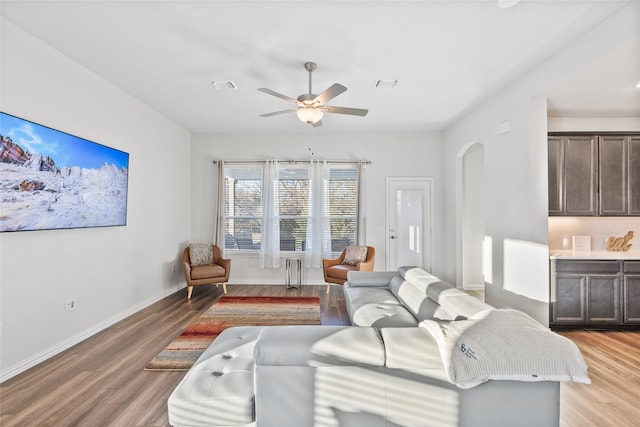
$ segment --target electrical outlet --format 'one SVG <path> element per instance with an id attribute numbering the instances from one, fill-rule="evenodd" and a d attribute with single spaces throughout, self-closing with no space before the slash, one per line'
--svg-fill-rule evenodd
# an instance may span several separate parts
<path id="1" fill-rule="evenodd" d="M 75 310 L 77 306 L 77 300 L 74 298 L 69 298 L 65 300 L 65 312 L 69 312 Z"/>

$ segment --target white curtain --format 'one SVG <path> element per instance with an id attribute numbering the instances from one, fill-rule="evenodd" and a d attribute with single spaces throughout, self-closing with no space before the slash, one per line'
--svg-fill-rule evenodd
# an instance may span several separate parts
<path id="1" fill-rule="evenodd" d="M 260 268 L 279 268 L 280 264 L 280 223 L 279 219 L 278 192 L 279 166 L 277 160 L 270 160 L 265 163 L 263 178 L 263 198 L 262 231 L 261 246 L 259 258 L 259 264 Z"/>
<path id="2" fill-rule="evenodd" d="M 360 160 L 357 165 L 358 171 L 357 177 L 358 181 L 358 198 L 357 202 L 358 214 L 358 221 L 356 233 L 356 242 L 360 245 L 366 245 L 366 213 L 365 196 L 366 192 L 365 185 L 366 180 L 365 178 L 366 164 Z"/>
<path id="3" fill-rule="evenodd" d="M 305 257 L 305 267 L 322 267 L 322 258 L 330 258 L 331 252 L 331 233 L 329 219 L 329 167 L 326 162 L 312 161 L 309 164 L 310 191 L 309 202 L 310 214 L 311 218 L 307 227 Z"/>
<path id="4" fill-rule="evenodd" d="M 224 195 L 225 179 L 225 165 L 223 161 L 218 161 L 217 164 L 218 169 L 217 172 L 217 196 L 215 213 L 214 232 L 214 236 L 213 243 L 219 247 L 224 258 L 225 246 L 224 221 L 224 209 L 225 199 Z"/>

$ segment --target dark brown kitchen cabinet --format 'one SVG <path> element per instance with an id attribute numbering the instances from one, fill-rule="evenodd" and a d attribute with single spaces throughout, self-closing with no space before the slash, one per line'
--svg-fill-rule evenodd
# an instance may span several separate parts
<path id="1" fill-rule="evenodd" d="M 549 216 L 640 216 L 640 135 L 616 133 L 588 134 L 551 133 L 548 138 L 548 166 Z"/>
<path id="2" fill-rule="evenodd" d="M 555 329 L 566 327 L 596 328 L 617 327 L 636 329 L 640 326 L 640 261 L 598 260 L 565 260 L 551 259 L 551 287 L 550 326 Z"/>
<path id="3" fill-rule="evenodd" d="M 640 215 L 640 138 L 621 135 L 599 136 L 599 207 L 598 211 L 600 216 L 617 216 Z"/>
<path id="4" fill-rule="evenodd" d="M 572 261 L 552 260 L 552 269 L 551 323 L 555 325 L 587 325 L 620 324 L 622 319 L 620 305 L 620 267 L 618 261 Z"/>
<path id="5" fill-rule="evenodd" d="M 564 200 L 563 191 L 564 181 L 563 176 L 564 172 L 563 161 L 563 137 L 548 137 L 548 209 L 550 215 L 562 215 L 564 212 Z"/>
<path id="6" fill-rule="evenodd" d="M 577 216 L 595 216 L 597 212 L 597 137 L 577 135 L 575 136 L 565 136 L 549 137 L 548 161 L 549 173 L 549 215 Z"/>
<path id="7" fill-rule="evenodd" d="M 623 298 L 624 304 L 624 324 L 636 324 L 640 325 L 640 261 L 625 261 L 624 264 Z"/>
<path id="8" fill-rule="evenodd" d="M 629 187 L 628 191 L 629 195 L 629 215 L 636 216 L 640 216 L 640 136 L 633 136 L 629 139 L 628 162 L 629 160 L 628 175 L 628 183 Z"/>

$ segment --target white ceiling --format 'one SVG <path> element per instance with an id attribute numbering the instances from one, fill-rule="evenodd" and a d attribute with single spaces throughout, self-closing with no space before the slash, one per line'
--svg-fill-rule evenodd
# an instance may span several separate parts
<path id="1" fill-rule="evenodd" d="M 305 132 L 305 126 L 293 113 L 263 119 L 259 114 L 287 109 L 293 105 L 256 90 L 263 86 L 294 98 L 308 90 L 308 76 L 302 64 L 312 60 L 319 65 L 314 75 L 314 94 L 339 81 L 349 89 L 328 104 L 370 109 L 366 118 L 333 114 L 326 116 L 318 132 L 347 131 L 422 131 L 443 129 L 468 109 L 595 26 L 627 3 L 623 1 L 525 0 L 511 9 L 498 9 L 496 0 L 450 1 L 326 1 L 300 0 L 274 1 L 117 1 L 1 1 L 1 16 L 193 132 Z M 604 60 L 549 93 L 551 108 L 558 114 L 594 114 L 602 105 L 627 115 L 640 113 L 637 92 L 626 90 L 640 79 L 638 60 L 624 70 L 615 70 Z M 398 79 L 395 89 L 373 89 L 375 79 Z M 216 90 L 210 81 L 234 81 L 239 90 Z M 629 58 L 629 49 L 611 54 Z"/>

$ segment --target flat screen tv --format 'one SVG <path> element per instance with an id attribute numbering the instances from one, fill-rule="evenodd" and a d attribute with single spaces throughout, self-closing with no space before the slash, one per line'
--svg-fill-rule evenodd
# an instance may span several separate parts
<path id="1" fill-rule="evenodd" d="M 124 152 L 8 114 L 0 112 L 0 232 L 119 226 L 126 226 L 129 154 Z"/>

